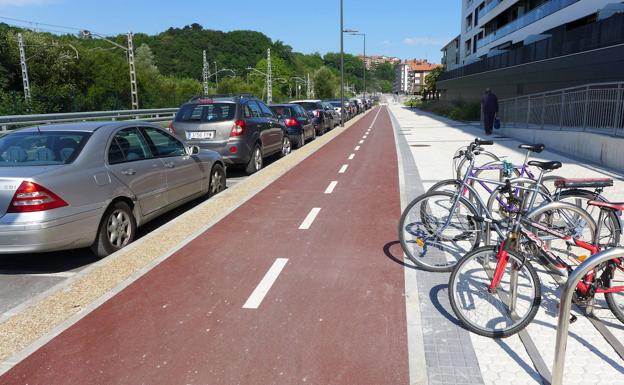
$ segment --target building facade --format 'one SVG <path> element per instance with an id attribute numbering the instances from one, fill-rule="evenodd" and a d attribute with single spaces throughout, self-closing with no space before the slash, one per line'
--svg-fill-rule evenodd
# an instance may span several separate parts
<path id="1" fill-rule="evenodd" d="M 452 70 L 460 66 L 460 47 L 461 35 L 459 35 L 446 45 L 441 50 L 443 54 L 442 61 L 442 65 L 448 70 Z"/>
<path id="2" fill-rule="evenodd" d="M 358 55 L 358 58 L 365 62 L 366 67 L 367 71 L 373 69 L 382 64 L 388 63 L 394 65 L 399 64 L 402 60 L 396 57 L 378 56 L 377 55 L 369 56 L 364 57 L 363 55 Z"/>
<path id="3" fill-rule="evenodd" d="M 395 80 L 393 86 L 393 92 L 400 94 L 420 94 L 425 84 L 425 78 L 430 72 L 436 68 L 441 67 L 441 65 L 430 63 L 426 60 L 412 59 L 414 60 L 407 60 L 395 66 Z"/>
<path id="4" fill-rule="evenodd" d="M 447 69 L 438 79 L 438 89 L 442 90 L 442 97 L 449 99 L 456 98 L 478 100 L 484 88 L 491 88 L 501 97 L 513 97 L 602 82 L 624 81 L 624 73 L 621 69 L 624 62 L 624 3 L 620 0 L 461 0 L 462 8 L 461 32 L 458 43 L 455 39 L 442 50 Z M 459 51 L 458 64 L 452 64 L 453 51 L 457 47 Z"/>

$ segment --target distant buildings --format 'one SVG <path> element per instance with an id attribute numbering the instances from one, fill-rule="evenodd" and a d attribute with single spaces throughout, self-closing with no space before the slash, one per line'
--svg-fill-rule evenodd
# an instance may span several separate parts
<path id="1" fill-rule="evenodd" d="M 389 63 L 393 65 L 400 63 L 402 60 L 396 57 L 378 56 L 368 56 L 364 57 L 363 55 L 358 55 L 358 58 L 365 62 L 366 67 L 367 71 L 373 69 L 382 64 Z"/>
<path id="2" fill-rule="evenodd" d="M 456 0 L 462 10 L 461 33 L 443 48 L 443 62 L 448 70 L 440 76 L 439 88 L 446 90 L 447 97 L 477 99 L 485 87 L 494 88 L 499 97 L 510 97 L 592 83 L 618 81 L 624 80 L 622 69 L 624 62 L 624 3 L 620 0 Z"/>
<path id="3" fill-rule="evenodd" d="M 441 67 L 441 65 L 430 63 L 426 60 L 412 59 L 414 60 L 407 60 L 395 66 L 395 80 L 393 86 L 393 92 L 403 94 L 417 94 L 421 92 L 424 85 L 426 75 L 436 68 Z"/>

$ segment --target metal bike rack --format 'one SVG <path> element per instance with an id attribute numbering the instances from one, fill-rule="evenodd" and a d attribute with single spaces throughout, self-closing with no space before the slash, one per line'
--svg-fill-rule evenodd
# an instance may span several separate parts
<path id="1" fill-rule="evenodd" d="M 552 372 L 552 380 L 551 385 L 562 385 L 567 343 L 568 332 L 570 321 L 570 314 L 572 305 L 571 300 L 574 292 L 579 281 L 591 270 L 602 263 L 610 260 L 616 258 L 624 257 L 624 248 L 619 247 L 607 250 L 594 255 L 588 259 L 576 268 L 574 270 L 563 287 L 560 299 L 559 313 L 554 360 Z"/>

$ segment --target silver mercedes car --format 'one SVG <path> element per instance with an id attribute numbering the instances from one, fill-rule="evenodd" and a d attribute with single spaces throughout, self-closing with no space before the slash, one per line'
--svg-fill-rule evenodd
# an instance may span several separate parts
<path id="1" fill-rule="evenodd" d="M 204 195 L 214 195 L 225 188 L 226 177 L 224 164 L 218 152 L 187 146 L 159 126 L 138 121 L 122 122 L 90 122 L 48 125 L 15 130 L 0 136 L 0 254 L 63 250 L 90 246 L 98 256 L 105 256 L 120 249 L 134 240 L 137 227 L 184 203 Z"/>

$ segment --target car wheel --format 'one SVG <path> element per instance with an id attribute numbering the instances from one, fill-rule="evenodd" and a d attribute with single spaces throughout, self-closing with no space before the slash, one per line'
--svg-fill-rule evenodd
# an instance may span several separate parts
<path id="1" fill-rule="evenodd" d="M 297 148 L 302 148 L 304 146 L 305 142 L 305 133 L 303 128 L 299 139 L 297 144 Z"/>
<path id="2" fill-rule="evenodd" d="M 209 198 L 223 191 L 226 187 L 226 175 L 225 170 L 221 164 L 215 164 L 212 169 L 210 178 L 209 187 Z"/>
<path id="3" fill-rule="evenodd" d="M 263 168 L 263 163 L 262 152 L 258 143 L 255 146 L 248 164 L 246 168 L 246 174 L 250 175 L 258 171 Z"/>
<path id="4" fill-rule="evenodd" d="M 91 248 L 94 253 L 99 257 L 104 257 L 117 251 L 129 244 L 134 240 L 136 233 L 136 220 L 129 206 L 125 202 L 119 201 L 111 205 L 106 211 L 101 221 L 95 241 Z"/>
<path id="5" fill-rule="evenodd" d="M 317 134 L 316 129 L 317 128 L 313 128 L 312 133 L 312 140 L 316 139 Z"/>
<path id="6" fill-rule="evenodd" d="M 284 136 L 282 143 L 282 149 L 280 155 L 280 157 L 284 157 L 291 153 L 292 149 L 292 144 L 290 140 L 287 136 Z"/>

